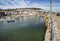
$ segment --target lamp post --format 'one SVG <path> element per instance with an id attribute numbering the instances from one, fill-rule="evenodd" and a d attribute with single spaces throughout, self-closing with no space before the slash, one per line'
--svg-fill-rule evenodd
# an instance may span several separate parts
<path id="1" fill-rule="evenodd" d="M 49 18 L 50 17 L 52 10 L 52 0 L 50 0 L 50 8 L 48 16 L 49 14 Z"/>
<path id="2" fill-rule="evenodd" d="M 52 0 L 50 0 L 50 12 L 52 12 Z"/>

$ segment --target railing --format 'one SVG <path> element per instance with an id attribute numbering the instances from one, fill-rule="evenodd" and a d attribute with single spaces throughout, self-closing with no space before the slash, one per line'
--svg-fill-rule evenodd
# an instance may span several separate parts
<path id="1" fill-rule="evenodd" d="M 54 26 L 54 20 L 53 22 L 52 18 L 50 18 L 50 24 L 51 32 L 51 36 L 50 41 L 56 41 L 56 34 Z"/>

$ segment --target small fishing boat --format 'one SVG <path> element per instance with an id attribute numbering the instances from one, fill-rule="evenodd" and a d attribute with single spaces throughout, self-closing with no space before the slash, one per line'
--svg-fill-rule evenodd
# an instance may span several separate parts
<path id="1" fill-rule="evenodd" d="M 7 20 L 6 22 L 11 23 L 9 22 L 14 22 L 14 20 Z"/>

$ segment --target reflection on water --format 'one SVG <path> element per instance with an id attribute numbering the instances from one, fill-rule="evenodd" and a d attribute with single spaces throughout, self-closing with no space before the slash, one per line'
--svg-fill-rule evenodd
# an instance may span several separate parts
<path id="1" fill-rule="evenodd" d="M 9 23 L 0 23 L 0 41 L 43 41 L 44 40 L 45 30 L 46 30 L 45 27 L 43 17 L 37 16 L 24 16 L 22 17 L 22 16 L 17 19 L 14 20 L 16 21 Z"/>

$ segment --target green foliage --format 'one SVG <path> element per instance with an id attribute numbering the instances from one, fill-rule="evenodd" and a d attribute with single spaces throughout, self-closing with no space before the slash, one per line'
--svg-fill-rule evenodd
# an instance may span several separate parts
<path id="1" fill-rule="evenodd" d="M 21 8 L 17 8 L 15 9 L 0 9 L 1 10 L 6 11 L 10 11 L 18 9 L 19 9 Z M 22 8 L 23 9 L 28 9 L 39 10 L 43 10 L 40 8 Z"/>

